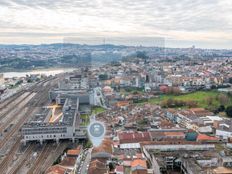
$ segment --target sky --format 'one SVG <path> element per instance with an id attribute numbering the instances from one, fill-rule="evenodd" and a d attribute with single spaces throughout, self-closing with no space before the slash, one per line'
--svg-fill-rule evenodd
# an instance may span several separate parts
<path id="1" fill-rule="evenodd" d="M 232 49 L 232 0 L 55 0 L 40 0 L 36 1 L 32 0 L 0 0 L 0 43 L 5 44 L 32 44 L 69 42 L 73 41 L 87 44 L 106 43 L 145 45 L 155 46 L 159 45 L 169 47 L 191 47 L 192 45 L 203 48 L 227 48 Z"/>

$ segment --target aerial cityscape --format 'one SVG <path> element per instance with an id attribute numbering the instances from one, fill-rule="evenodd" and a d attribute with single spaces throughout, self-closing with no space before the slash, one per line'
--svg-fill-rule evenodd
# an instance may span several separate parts
<path id="1" fill-rule="evenodd" d="M 55 2 L 48 0 L 35 1 L 23 0 L 1 0 L 0 5 L 0 174 L 232 174 L 232 27 L 232 1 L 226 0 L 185 0 L 179 1 L 157 0 L 131 1 L 101 0 L 85 1 L 60 0 Z"/>

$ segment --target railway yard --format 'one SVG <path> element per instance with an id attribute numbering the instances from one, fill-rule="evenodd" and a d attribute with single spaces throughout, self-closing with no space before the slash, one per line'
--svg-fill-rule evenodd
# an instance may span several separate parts
<path id="1" fill-rule="evenodd" d="M 39 108 L 40 108 L 48 104 L 49 100 L 48 93 L 50 89 L 56 87 L 57 83 L 61 77 L 57 76 L 55 77 L 49 77 L 42 81 L 38 82 L 30 88 L 23 90 L 12 96 L 1 103 L 0 104 L 0 168 L 1 174 L 9 174 L 32 173 L 36 174 L 43 173 L 47 168 L 53 164 L 53 163 L 66 148 L 70 145 L 70 141 L 60 141 L 58 145 L 55 141 L 49 141 L 41 145 L 39 143 L 31 142 L 23 145 L 20 131 L 23 124 L 29 120 L 34 113 L 38 112 Z"/>

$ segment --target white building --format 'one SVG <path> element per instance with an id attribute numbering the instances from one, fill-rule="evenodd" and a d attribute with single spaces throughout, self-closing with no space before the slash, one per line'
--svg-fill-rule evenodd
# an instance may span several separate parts
<path id="1" fill-rule="evenodd" d="M 4 75 L 2 74 L 0 74 L 0 86 L 3 85 L 5 81 L 4 80 Z"/>
<path id="2" fill-rule="evenodd" d="M 232 123 L 221 123 L 223 124 L 219 124 L 219 126 L 216 130 L 216 136 L 225 140 L 227 140 L 227 139 L 232 137 Z"/>
<path id="3" fill-rule="evenodd" d="M 58 142 L 59 140 L 64 139 L 70 139 L 74 141 L 76 139 L 85 139 L 86 137 L 86 133 L 85 129 L 80 130 L 82 129 L 80 127 L 76 127 L 76 119 L 80 119 L 79 110 L 79 99 L 75 100 L 77 101 L 67 98 L 62 110 L 62 116 L 60 121 L 56 122 L 45 122 L 46 118 L 51 114 L 48 113 L 50 112 L 45 110 L 40 114 L 35 115 L 34 119 L 33 119 L 29 122 L 24 124 L 21 130 L 24 144 L 29 141 L 39 141 L 42 145 L 43 141 L 50 140 L 54 140 Z"/>

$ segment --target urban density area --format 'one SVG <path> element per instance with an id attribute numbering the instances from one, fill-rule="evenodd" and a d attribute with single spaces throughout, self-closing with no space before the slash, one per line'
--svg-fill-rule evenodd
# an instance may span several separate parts
<path id="1" fill-rule="evenodd" d="M 232 174 L 232 0 L 0 0 L 0 174 Z"/>
<path id="2" fill-rule="evenodd" d="M 81 66 L 70 72 L 65 72 L 54 75 L 38 74 L 29 75 L 22 77 L 8 77 L 0 76 L 1 87 L 0 140 L 0 168 L 2 174 L 21 173 L 68 174 L 176 174 L 228 174 L 232 173 L 232 60 L 229 56 L 201 59 L 197 57 L 194 48 L 190 48 L 188 58 L 182 59 L 173 58 L 170 56 L 166 59 L 157 59 L 142 55 L 133 57 L 97 66 Z M 89 126 L 94 123 L 98 123 L 103 126 L 95 127 L 97 131 L 104 130 L 104 136 L 92 136 Z M 100 142 L 97 146 L 96 139 Z"/>

